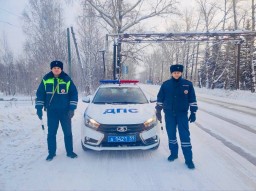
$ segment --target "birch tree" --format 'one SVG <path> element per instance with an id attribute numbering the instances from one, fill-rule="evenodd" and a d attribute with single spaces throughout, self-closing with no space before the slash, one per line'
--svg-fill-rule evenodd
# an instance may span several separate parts
<path id="1" fill-rule="evenodd" d="M 197 0 L 198 6 L 201 13 L 203 17 L 204 25 L 204 27 L 207 33 L 208 32 L 213 28 L 214 23 L 214 19 L 217 13 L 217 3 L 215 2 L 210 2 L 206 0 Z M 210 88 L 211 80 L 211 73 L 210 69 L 214 64 L 216 61 L 212 56 L 211 58 L 210 47 L 209 43 L 207 40 L 206 45 L 204 58 L 205 62 L 201 65 L 201 74 L 205 76 L 200 78 L 204 79 L 205 77 L 205 84 L 207 88 Z"/>
<path id="2" fill-rule="evenodd" d="M 254 37 L 251 41 L 250 51 L 251 55 L 250 55 L 251 71 L 251 92 L 255 92 L 256 90 L 256 70 L 255 72 L 256 68 L 256 60 L 253 59 L 255 59 L 254 54 L 255 47 L 254 46 L 254 39 L 255 41 Z M 254 0 L 252 0 L 251 9 L 252 10 L 251 15 L 252 27 L 252 31 L 255 31 L 255 7 Z"/>
<path id="3" fill-rule="evenodd" d="M 16 87 L 17 75 L 16 77 L 17 71 L 15 71 L 14 62 L 14 57 L 13 53 L 10 49 L 8 44 L 6 35 L 4 34 L 3 33 L 3 38 L 1 44 L 2 44 L 2 48 L 0 60 L 2 64 L 3 69 L 0 70 L 2 70 L 1 77 L 1 88 L 3 92 L 5 92 L 6 95 L 15 95 L 16 93 Z M 1 68 L 1 64 L 0 66 Z"/>
<path id="4" fill-rule="evenodd" d="M 34 64 L 34 71 L 36 75 L 42 77 L 42 73 L 49 71 L 49 63 L 53 60 L 59 60 L 63 61 L 65 66 L 67 61 L 66 40 L 66 31 L 63 24 L 63 11 L 60 2 L 56 0 L 29 0 L 28 8 L 24 10 L 23 17 L 24 22 L 23 29 L 26 36 L 25 49 L 26 56 L 29 58 L 29 62 Z"/>
<path id="5" fill-rule="evenodd" d="M 111 29 L 111 32 L 116 34 L 119 33 L 123 33 L 132 27 L 145 20 L 156 16 L 160 16 L 170 14 L 176 14 L 177 12 L 175 6 L 177 2 L 174 0 L 146 0 L 148 1 L 140 0 L 133 1 L 117 0 L 84 0 L 87 2 L 97 11 L 99 17 L 103 19 Z"/>
<path id="6" fill-rule="evenodd" d="M 238 27 L 237 21 L 237 17 L 236 6 L 237 0 L 232 0 L 233 6 L 233 10 L 234 24 L 234 29 L 236 30 Z"/>
<path id="7" fill-rule="evenodd" d="M 101 50 L 103 46 L 103 42 L 101 33 L 98 25 L 97 18 L 95 14 L 95 10 L 89 6 L 88 7 L 88 3 L 84 3 L 83 6 L 83 14 L 79 19 L 79 25 L 80 29 L 79 32 L 81 48 L 81 53 L 82 61 L 83 65 L 81 69 L 81 73 L 82 71 L 86 77 L 86 79 L 83 83 L 85 84 L 85 92 L 89 94 L 93 92 L 96 88 L 98 85 L 99 80 L 102 79 L 105 74 L 103 69 L 104 67 L 101 55 L 102 56 L 99 50 Z"/>
<path id="8" fill-rule="evenodd" d="M 157 16 L 161 16 L 175 14 L 177 13 L 176 8 L 175 10 L 176 0 L 146 0 L 148 1 L 140 0 L 133 1 L 117 0 L 84 0 L 87 2 L 95 9 L 98 15 L 103 21 L 106 25 L 106 29 L 111 33 L 117 34 L 124 33 L 131 30 L 141 22 Z M 121 56 L 120 56 L 122 48 L 121 42 L 117 47 L 117 52 L 118 58 L 120 58 L 117 62 L 117 67 L 120 68 L 122 67 L 121 62 L 122 64 Z M 121 71 L 119 69 L 119 74 Z"/>

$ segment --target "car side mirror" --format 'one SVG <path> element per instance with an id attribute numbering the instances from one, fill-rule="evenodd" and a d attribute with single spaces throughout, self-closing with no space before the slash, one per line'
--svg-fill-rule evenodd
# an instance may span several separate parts
<path id="1" fill-rule="evenodd" d="M 82 100 L 82 101 L 86 103 L 90 103 L 90 97 L 88 95 L 87 97 L 83 97 Z"/>
<path id="2" fill-rule="evenodd" d="M 152 103 L 157 102 L 157 98 L 155 97 L 150 97 L 150 103 Z"/>

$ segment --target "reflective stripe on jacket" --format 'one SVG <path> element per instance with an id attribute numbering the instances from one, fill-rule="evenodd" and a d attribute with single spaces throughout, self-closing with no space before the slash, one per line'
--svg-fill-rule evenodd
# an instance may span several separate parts
<path id="1" fill-rule="evenodd" d="M 51 94 L 55 91 L 55 87 L 56 89 L 56 91 L 55 93 L 62 94 L 68 94 L 69 89 L 71 81 L 65 82 L 63 79 L 57 78 L 56 77 L 57 83 L 58 84 L 57 89 L 56 87 L 56 83 L 54 86 L 54 80 L 55 78 L 50 78 L 46 80 L 42 79 L 44 80 L 42 80 L 44 84 L 46 93 Z"/>

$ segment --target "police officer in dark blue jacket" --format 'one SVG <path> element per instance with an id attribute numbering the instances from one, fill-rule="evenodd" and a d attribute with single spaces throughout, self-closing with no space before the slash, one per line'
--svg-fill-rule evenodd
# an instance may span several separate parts
<path id="1" fill-rule="evenodd" d="M 181 144 L 181 146 L 185 160 L 185 163 L 190 170 L 195 168 L 192 158 L 192 146 L 190 140 L 190 135 L 189 126 L 188 122 L 194 122 L 196 119 L 197 104 L 196 97 L 192 82 L 189 81 L 182 78 L 183 65 L 177 65 L 170 66 L 170 71 L 172 76 L 170 80 L 165 81 L 162 85 L 157 96 L 156 115 L 160 123 L 162 119 L 161 114 L 161 110 L 163 109 L 165 116 L 166 128 L 168 136 L 169 142 L 169 147 L 171 154 L 168 158 L 169 161 L 173 161 L 178 158 L 178 144 L 176 134 L 176 129 L 178 128 Z M 188 119 L 188 111 L 190 108 L 190 115 Z"/>
<path id="2" fill-rule="evenodd" d="M 48 150 L 49 154 L 45 160 L 50 161 L 56 156 L 56 146 L 57 148 L 56 140 L 56 136 L 58 128 L 60 121 L 64 135 L 64 140 L 67 156 L 71 158 L 76 158 L 77 154 L 73 152 L 73 140 L 71 126 L 71 119 L 74 115 L 74 111 L 77 107 L 78 98 L 78 94 L 77 89 L 70 77 L 63 71 L 63 63 L 60 61 L 53 61 L 50 63 L 51 71 L 44 76 L 37 90 L 36 95 L 36 106 L 38 118 L 42 120 L 43 112 L 42 113 L 43 108 L 47 111 L 48 137 L 47 135 Z"/>

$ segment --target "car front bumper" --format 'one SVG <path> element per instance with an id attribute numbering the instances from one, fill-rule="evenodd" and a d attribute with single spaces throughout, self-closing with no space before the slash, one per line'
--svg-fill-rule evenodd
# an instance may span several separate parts
<path id="1" fill-rule="evenodd" d="M 118 135 L 116 134 L 103 132 L 94 130 L 88 127 L 84 126 L 83 125 L 82 132 L 82 138 L 81 136 L 83 146 L 86 148 L 93 150 L 99 151 L 106 150 L 146 150 L 157 147 L 158 146 L 160 142 L 159 137 L 159 129 L 158 125 L 157 125 L 153 127 L 153 128 L 139 132 L 135 132 L 127 134 L 117 134 L 120 135 L 136 135 L 136 142 L 131 142 L 127 143 L 125 142 L 109 143 L 106 138 L 110 135 Z"/>

